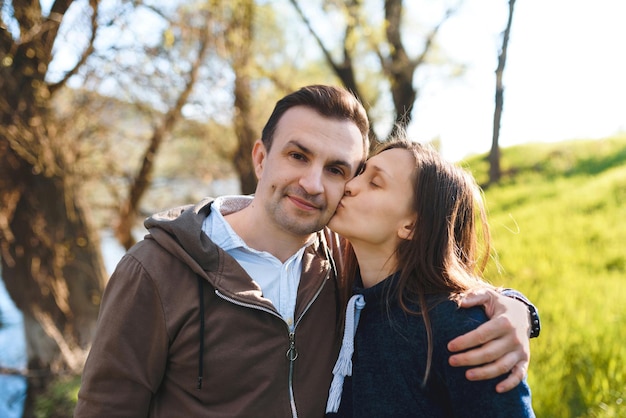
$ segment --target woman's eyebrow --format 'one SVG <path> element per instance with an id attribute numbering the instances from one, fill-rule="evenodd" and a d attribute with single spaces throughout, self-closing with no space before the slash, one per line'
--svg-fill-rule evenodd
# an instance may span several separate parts
<path id="1" fill-rule="evenodd" d="M 370 168 L 370 169 L 375 171 L 377 175 L 378 174 L 382 174 L 386 177 L 390 177 L 390 174 L 383 168 L 377 165 L 373 164 L 368 164 L 366 163 L 363 168 L 363 170 L 364 172 L 366 168 Z"/>

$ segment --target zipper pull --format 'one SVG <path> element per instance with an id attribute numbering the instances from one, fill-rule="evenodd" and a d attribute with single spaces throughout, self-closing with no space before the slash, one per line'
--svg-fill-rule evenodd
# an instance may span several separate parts
<path id="1" fill-rule="evenodd" d="M 296 360 L 298 356 L 298 353 L 295 347 L 295 332 L 290 332 L 289 334 L 289 338 L 290 342 L 289 347 L 286 353 L 286 356 L 289 361 L 292 362 Z"/>

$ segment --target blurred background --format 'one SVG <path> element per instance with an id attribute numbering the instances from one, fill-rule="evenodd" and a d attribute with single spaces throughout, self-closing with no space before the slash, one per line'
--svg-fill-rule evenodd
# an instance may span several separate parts
<path id="1" fill-rule="evenodd" d="M 344 85 L 360 98 L 369 113 L 373 144 L 384 141 L 402 127 L 416 141 L 433 144 L 445 157 L 472 171 L 485 191 L 496 250 L 486 276 L 493 284 L 520 289 L 539 307 L 543 328 L 540 338 L 531 341 L 532 359 L 528 377 L 538 417 L 626 417 L 626 349 L 621 340 L 626 328 L 626 98 L 626 1 L 530 0 L 409 0 L 202 0 L 150 1 L 134 0 L 0 1 L 0 417 L 71 417 L 105 282 L 123 253 L 144 235 L 142 219 L 154 212 L 209 196 L 253 192 L 256 183 L 249 153 L 277 99 L 304 85 L 318 83 Z"/>

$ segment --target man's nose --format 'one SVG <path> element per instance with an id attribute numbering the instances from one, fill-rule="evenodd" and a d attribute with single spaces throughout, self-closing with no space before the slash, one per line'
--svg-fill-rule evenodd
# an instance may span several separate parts
<path id="1" fill-rule="evenodd" d="M 322 177 L 323 179 L 323 169 L 312 167 L 300 178 L 300 184 L 307 193 L 311 195 L 321 194 L 324 191 Z"/>

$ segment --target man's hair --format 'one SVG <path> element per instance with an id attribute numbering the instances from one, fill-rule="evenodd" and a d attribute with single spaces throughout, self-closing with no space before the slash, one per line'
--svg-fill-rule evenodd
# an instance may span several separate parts
<path id="1" fill-rule="evenodd" d="M 358 128 L 363 138 L 364 154 L 364 159 L 369 151 L 369 123 L 365 109 L 356 97 L 349 91 L 340 87 L 325 85 L 309 85 L 289 94 L 278 101 L 262 132 L 262 141 L 268 151 L 270 150 L 275 132 L 280 119 L 286 111 L 293 107 L 300 106 L 310 108 L 323 116 L 340 120 L 347 120 L 353 122 Z"/>

